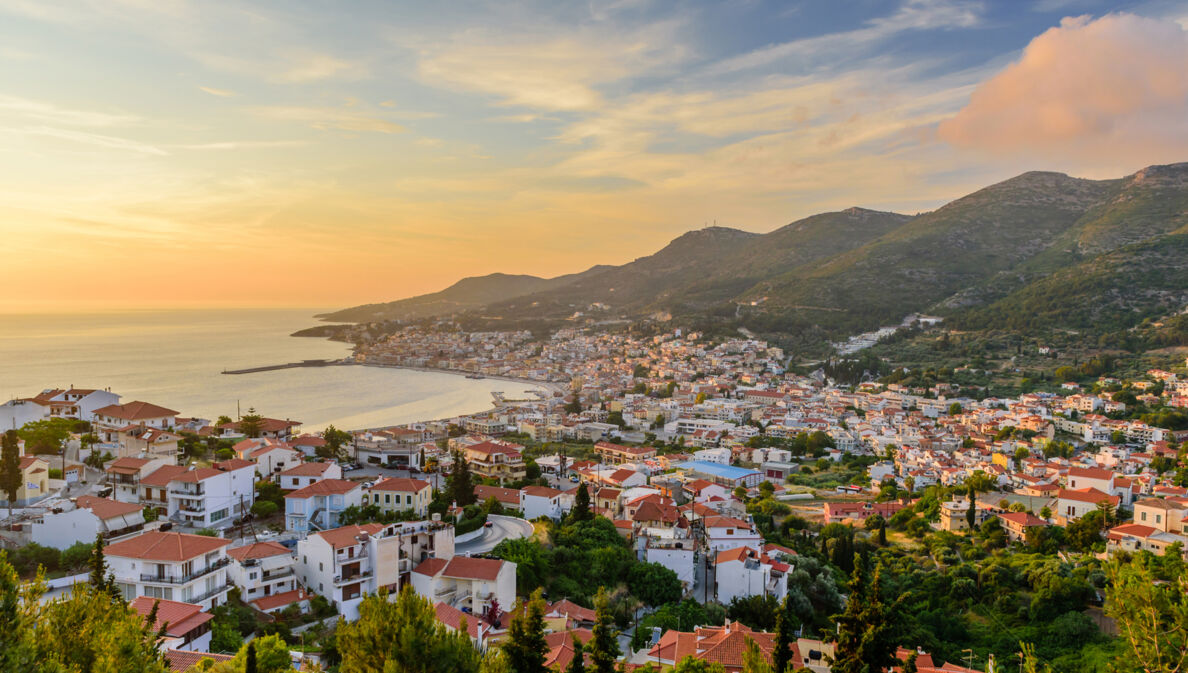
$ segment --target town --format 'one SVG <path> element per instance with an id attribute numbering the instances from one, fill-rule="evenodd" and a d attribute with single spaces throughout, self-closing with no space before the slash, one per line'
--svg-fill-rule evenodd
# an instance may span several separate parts
<path id="1" fill-rule="evenodd" d="M 300 422 L 248 412 L 235 419 L 186 418 L 160 401 L 128 401 L 109 389 L 54 388 L 0 405 L 0 427 L 7 429 L 0 475 L 6 509 L 0 539 L 15 570 L 50 602 L 97 580 L 87 564 L 104 564 L 113 588 L 159 635 L 158 646 L 178 672 L 233 660 L 248 642 L 270 643 L 297 669 L 334 670 L 351 655 L 347 645 L 383 602 L 422 602 L 443 630 L 463 635 L 477 657 L 510 656 L 524 648 L 524 629 L 539 630 L 538 662 L 546 669 L 577 670 L 609 661 L 620 670 L 831 671 L 846 614 L 878 602 L 877 591 L 862 598 L 865 564 L 880 553 L 935 564 L 961 602 L 975 601 L 982 589 L 959 573 L 998 554 L 1013 550 L 1045 556 L 1049 574 L 1017 579 L 1029 616 L 1044 614 L 1098 642 L 1115 628 L 1111 609 L 1102 610 L 1102 563 L 1138 555 L 1182 563 L 1186 554 L 1188 376 L 1156 369 L 1135 380 L 1093 376 L 1010 398 L 979 397 L 946 382 L 922 388 L 869 380 L 846 386 L 817 371 L 796 374 L 781 349 L 752 338 L 714 340 L 679 329 L 649 336 L 565 329 L 540 339 L 524 331 L 472 333 L 413 326 L 356 349 L 357 363 L 436 369 L 541 383 L 534 399 L 511 400 L 498 393 L 488 411 L 391 427 L 302 433 Z M 895 659 L 904 671 L 993 671 L 995 651 L 961 650 L 919 630 L 895 643 Z M 1003 613 L 1015 614 L 1016 591 L 999 578 Z M 1065 577 L 1069 587 L 1051 589 L 1049 575 Z"/>

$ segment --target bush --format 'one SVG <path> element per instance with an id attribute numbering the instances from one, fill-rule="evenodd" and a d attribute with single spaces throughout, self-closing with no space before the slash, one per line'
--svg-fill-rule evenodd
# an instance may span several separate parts
<path id="1" fill-rule="evenodd" d="M 48 472 L 49 479 L 63 479 L 63 473 L 61 469 L 57 468 L 50 468 Z"/>
<path id="2" fill-rule="evenodd" d="M 258 517 L 265 518 L 273 515 L 280 509 L 275 502 L 268 500 L 257 500 L 252 506 L 250 511 Z"/>
<path id="3" fill-rule="evenodd" d="M 61 551 L 59 562 L 60 568 L 67 571 L 80 569 L 86 567 L 92 553 L 93 547 L 93 543 L 83 542 L 78 542 Z"/>

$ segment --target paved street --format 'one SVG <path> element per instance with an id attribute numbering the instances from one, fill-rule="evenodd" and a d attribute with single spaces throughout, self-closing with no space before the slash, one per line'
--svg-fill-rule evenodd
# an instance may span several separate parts
<path id="1" fill-rule="evenodd" d="M 483 529 L 482 535 L 473 540 L 455 545 L 455 554 L 460 555 L 472 555 L 488 553 L 504 539 L 514 539 L 532 536 L 534 530 L 532 524 L 525 520 L 513 517 L 498 515 L 492 515 L 487 518 L 493 526 Z"/>

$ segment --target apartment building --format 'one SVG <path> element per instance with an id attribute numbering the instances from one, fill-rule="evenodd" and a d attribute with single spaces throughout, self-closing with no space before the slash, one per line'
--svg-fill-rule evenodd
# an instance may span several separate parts
<path id="1" fill-rule="evenodd" d="M 234 520 L 250 510 L 255 498 L 255 465 L 249 461 L 230 459 L 205 468 L 196 468 L 175 474 L 168 482 L 168 495 L 167 514 L 172 521 L 196 528 L 219 528 L 231 526 Z"/>
<path id="2" fill-rule="evenodd" d="M 376 483 L 365 492 L 364 499 L 364 504 L 374 504 L 382 511 L 389 512 L 412 511 L 419 516 L 426 516 L 432 496 L 432 488 L 429 482 L 424 480 L 408 478 L 386 478 Z"/>
<path id="3" fill-rule="evenodd" d="M 526 469 L 519 445 L 490 442 L 481 442 L 464 448 L 464 457 L 471 472 L 481 477 L 496 479 L 502 482 L 523 480 L 526 475 Z"/>
<path id="4" fill-rule="evenodd" d="M 767 557 L 757 550 L 748 546 L 743 546 L 719 551 L 715 557 L 715 600 L 723 604 L 728 604 L 736 598 L 743 598 L 759 595 L 773 596 L 779 601 L 786 595 L 788 574 L 793 570 L 790 565 Z"/>
<path id="5" fill-rule="evenodd" d="M 224 602 L 230 586 L 226 570 L 230 560 L 225 551 L 230 542 L 219 538 L 173 532 L 149 531 L 137 536 L 108 545 L 104 551 L 111 572 L 118 587 L 129 601 L 141 596 L 196 604 L 208 610 Z"/>
<path id="6" fill-rule="evenodd" d="M 175 426 L 178 412 L 164 407 L 141 401 L 135 401 L 125 404 L 113 404 L 96 409 L 93 413 L 92 423 L 95 434 L 105 443 L 118 443 L 120 431 L 131 426 L 141 426 L 163 430 L 168 430 Z"/>
<path id="7" fill-rule="evenodd" d="M 385 587 L 393 596 L 399 591 L 399 564 L 400 540 L 395 531 L 398 525 L 368 524 L 341 527 L 312 533 L 297 543 L 297 570 L 303 584 L 310 590 L 327 598 L 345 619 L 353 621 L 358 618 L 358 607 L 365 596 Z"/>
<path id="8" fill-rule="evenodd" d="M 189 603 L 141 596 L 130 602 L 129 607 L 146 620 L 156 608 L 155 623 L 149 626 L 155 633 L 164 629 L 164 636 L 158 645 L 161 649 L 190 651 L 207 653 L 210 649 L 212 636 L 211 629 L 212 614 L 202 610 L 201 606 Z"/>
<path id="9" fill-rule="evenodd" d="M 504 611 L 515 604 L 516 574 L 516 563 L 501 560 L 455 556 L 451 558 L 431 558 L 418 565 L 412 572 L 410 580 L 415 591 L 433 603 L 443 603 L 473 614 L 484 614 L 495 602 Z"/>
<path id="10" fill-rule="evenodd" d="M 232 561 L 228 568 L 228 577 L 240 590 L 241 599 L 251 604 L 262 598 L 291 594 L 296 599 L 297 584 L 296 559 L 290 550 L 277 542 L 267 541 L 253 543 L 226 550 Z M 285 605 L 278 606 L 269 604 L 267 612 L 279 609 Z"/>
<path id="11" fill-rule="evenodd" d="M 305 462 L 278 473 L 277 479 L 281 488 L 285 490 L 299 490 L 325 479 L 342 480 L 342 468 L 335 462 Z"/>
<path id="12" fill-rule="evenodd" d="M 303 535 L 314 530 L 330 530 L 338 527 L 339 516 L 344 509 L 353 506 L 361 506 L 363 501 L 363 487 L 360 483 L 338 479 L 325 479 L 285 495 L 286 529 Z"/>

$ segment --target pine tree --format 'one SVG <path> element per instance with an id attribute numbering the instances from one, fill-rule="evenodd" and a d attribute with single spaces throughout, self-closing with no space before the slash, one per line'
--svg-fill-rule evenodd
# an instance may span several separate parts
<path id="1" fill-rule="evenodd" d="M 579 486 L 576 494 L 574 498 L 574 503 L 570 517 L 572 521 L 576 523 L 593 519 L 593 513 L 591 510 L 591 502 L 587 484 L 583 481 Z"/>
<path id="2" fill-rule="evenodd" d="M 541 590 L 537 589 L 525 607 L 514 616 L 509 627 L 508 637 L 502 646 L 511 669 L 517 673 L 546 673 L 547 669 L 545 663 L 548 647 L 545 637 L 545 624 L 544 620 L 545 604 L 541 597 Z"/>
<path id="3" fill-rule="evenodd" d="M 427 673 L 477 673 L 480 663 L 480 655 L 471 642 L 464 624 L 454 632 L 437 620 L 431 603 L 414 592 L 409 584 L 401 590 L 395 602 L 391 602 L 385 591 L 366 596 L 359 607 L 359 619 L 353 622 L 339 622 L 337 629 L 337 645 L 342 659 L 339 669 L 342 673 L 370 673 L 387 670 Z"/>
<path id="4" fill-rule="evenodd" d="M 795 641 L 794 627 L 797 621 L 790 598 L 787 594 L 776 616 L 776 636 L 774 648 L 772 654 L 772 668 L 775 673 L 784 673 L 790 664 L 792 656 L 792 648 Z"/>
<path id="5" fill-rule="evenodd" d="M 89 583 L 97 591 L 105 593 L 116 599 L 123 601 L 122 595 L 115 583 L 113 575 L 109 572 L 103 551 L 104 547 L 104 540 L 102 532 L 98 532 L 96 537 L 88 564 L 90 569 Z"/>
<path id="6" fill-rule="evenodd" d="M 585 673 L 585 649 L 581 641 L 574 633 L 572 637 L 574 653 L 574 657 L 570 662 L 566 669 L 566 673 Z"/>
<path id="7" fill-rule="evenodd" d="M 8 502 L 9 518 L 13 518 L 13 510 L 22 479 L 20 467 L 19 442 L 19 437 L 16 430 L 7 430 L 0 439 L 0 493 L 4 494 Z"/>
<path id="8" fill-rule="evenodd" d="M 743 654 L 743 660 L 742 673 L 781 673 L 779 669 L 773 669 L 773 665 L 769 664 L 755 641 L 750 638 L 746 638 L 746 647 Z"/>
<path id="9" fill-rule="evenodd" d="M 859 559 L 855 558 L 849 594 L 845 609 L 841 615 L 836 616 L 837 629 L 835 654 L 830 663 L 832 673 L 867 673 L 889 669 L 899 663 L 895 655 L 898 648 L 896 628 L 900 600 L 888 605 L 884 600 L 881 577 L 882 565 L 876 567 L 872 578 Z"/>
<path id="10" fill-rule="evenodd" d="M 605 588 L 600 587 L 595 599 L 595 606 L 596 620 L 593 630 L 593 635 L 587 646 L 587 650 L 590 654 L 592 669 L 592 673 L 615 673 L 615 662 L 621 653 L 618 643 L 613 618 L 610 612 L 609 601 Z"/>
<path id="11" fill-rule="evenodd" d="M 456 449 L 453 453 L 453 465 L 448 485 L 451 498 L 460 508 L 475 503 L 477 498 L 474 492 L 474 487 L 468 465 L 463 452 Z"/>

